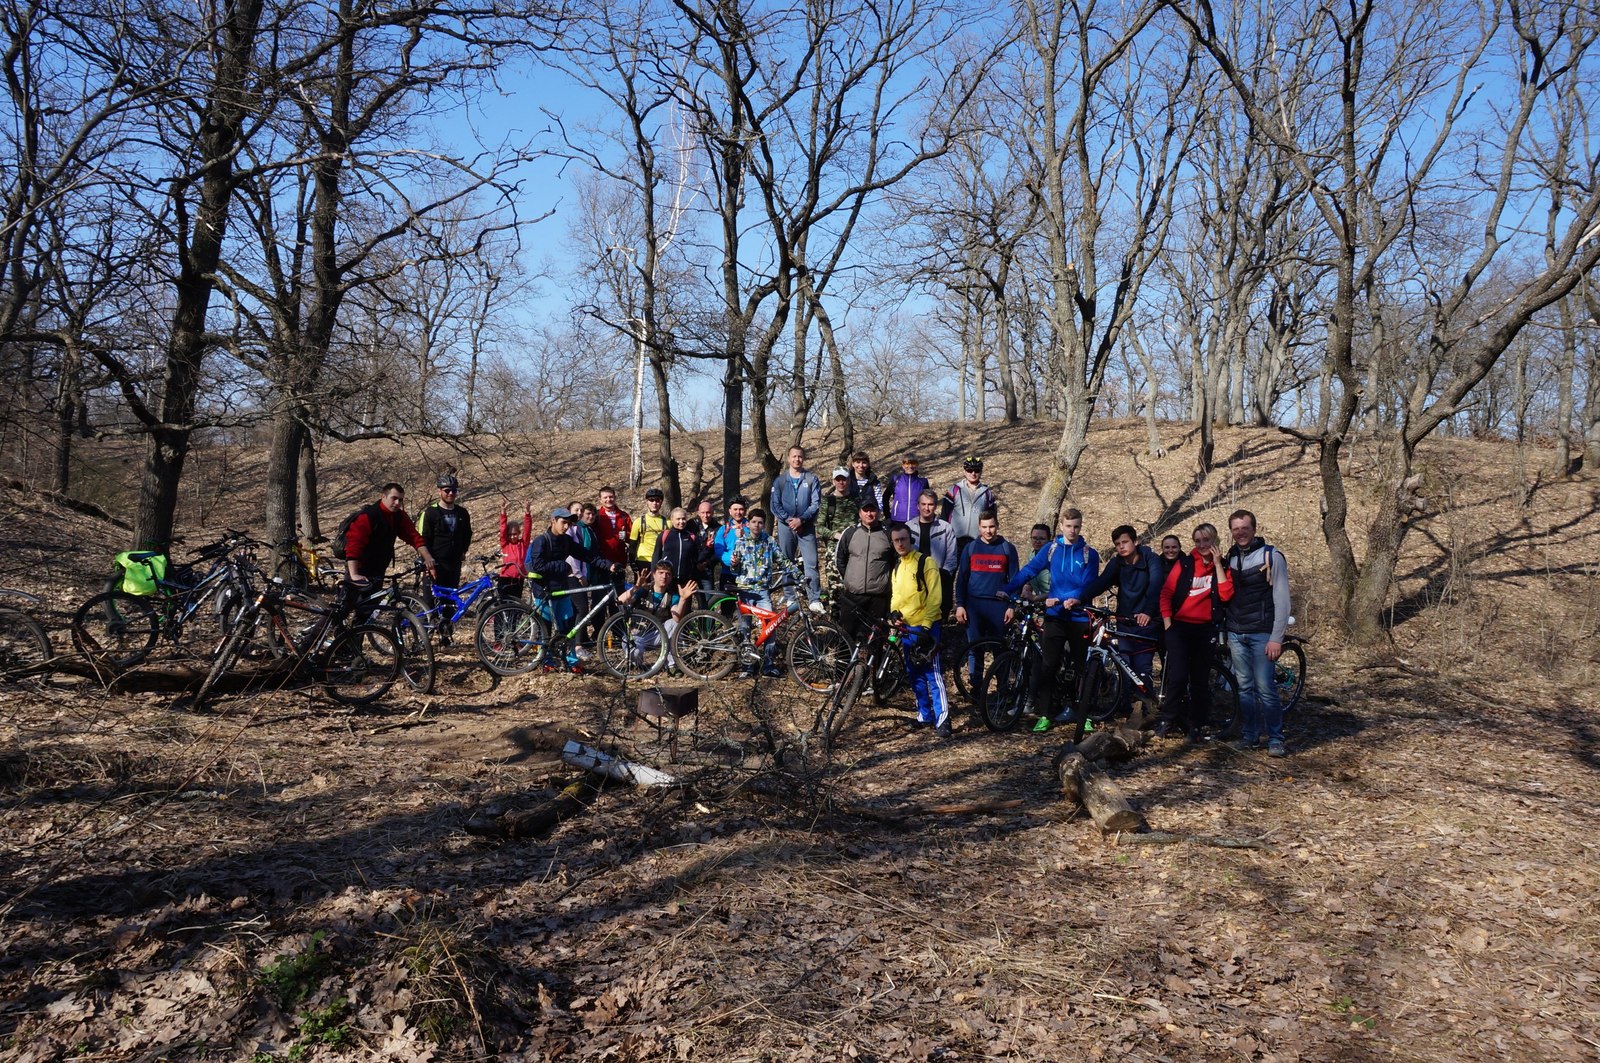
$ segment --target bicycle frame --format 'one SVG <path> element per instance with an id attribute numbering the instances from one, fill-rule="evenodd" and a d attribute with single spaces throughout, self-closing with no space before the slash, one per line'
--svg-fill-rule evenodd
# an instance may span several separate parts
<path id="1" fill-rule="evenodd" d="M 485 572 L 470 583 L 455 588 L 430 584 L 431 591 L 435 601 L 449 603 L 455 606 L 454 612 L 446 618 L 453 624 L 460 621 L 482 595 L 494 587 L 494 579 L 489 573 Z M 425 619 L 431 614 L 443 617 L 444 610 L 436 605 L 424 614 Z"/>
<path id="2" fill-rule="evenodd" d="M 565 597 L 602 590 L 606 591 L 584 615 L 573 623 L 566 632 L 555 632 L 564 640 L 571 642 L 583 628 L 612 601 L 616 600 L 621 593 L 615 584 L 606 584 L 546 591 L 547 596 L 551 598 Z M 631 585 L 622 589 L 631 589 Z"/>

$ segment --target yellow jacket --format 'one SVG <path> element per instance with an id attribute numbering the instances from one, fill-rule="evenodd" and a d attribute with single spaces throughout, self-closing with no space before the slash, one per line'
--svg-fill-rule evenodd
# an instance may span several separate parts
<path id="1" fill-rule="evenodd" d="M 942 592 L 938 567 L 917 551 L 913 550 L 899 558 L 891 576 L 890 611 L 900 613 L 905 623 L 918 627 L 929 627 L 941 619 Z M 918 566 L 922 566 L 923 585 L 919 589 L 917 577 Z"/>

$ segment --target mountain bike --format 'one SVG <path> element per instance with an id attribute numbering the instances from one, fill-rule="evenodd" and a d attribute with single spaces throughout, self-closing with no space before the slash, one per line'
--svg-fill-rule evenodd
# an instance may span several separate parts
<path id="1" fill-rule="evenodd" d="M 316 546 L 328 540 L 323 535 L 307 541 L 298 534 L 270 545 L 275 554 L 281 550 L 283 555 L 276 565 L 274 575 L 288 587 L 297 590 L 316 588 L 334 590 L 343 578 L 343 565 L 333 558 L 318 551 Z"/>
<path id="2" fill-rule="evenodd" d="M 472 581 L 457 587 L 449 587 L 430 583 L 425 586 L 422 581 L 425 568 L 418 562 L 411 571 L 418 575 L 414 592 L 405 598 L 405 604 L 422 620 L 429 634 L 438 634 L 442 642 L 449 643 L 454 627 L 477 608 L 480 600 L 494 591 L 496 585 L 491 566 L 498 566 L 500 559 L 497 553 L 474 558 L 484 568 L 480 575 Z M 430 596 L 426 591 L 431 591 L 432 605 L 428 604 Z"/>
<path id="3" fill-rule="evenodd" d="M 29 613 L 22 608 L 9 605 L 0 605 L 0 682 L 12 683 L 49 674 L 54 656 L 48 635 L 42 625 Z M 37 596 L 9 588 L 0 588 L 0 595 L 36 606 L 41 601 Z"/>
<path id="4" fill-rule="evenodd" d="M 192 699 L 193 708 L 202 708 L 218 680 L 232 669 L 252 644 L 263 639 L 263 631 L 272 631 L 264 640 L 287 648 L 285 655 L 293 659 L 293 674 L 304 674 L 320 685 L 335 700 L 352 705 L 367 705 L 381 698 L 402 675 L 400 643 L 392 629 L 378 624 L 350 624 L 352 609 L 340 602 L 319 605 L 295 594 L 279 582 L 271 582 L 247 602 Z M 291 610 L 313 617 L 310 624 L 297 624 L 290 616 Z"/>
<path id="5" fill-rule="evenodd" d="M 557 667 L 580 662 L 576 650 L 579 636 L 590 622 L 607 611 L 627 587 L 610 583 L 551 590 L 535 584 L 533 602 L 517 599 L 501 599 L 479 614 L 474 641 L 479 659 L 494 674 L 504 676 L 522 675 L 542 666 Z M 652 614 L 625 602 L 599 625 L 594 650 L 603 669 L 616 678 L 630 680 L 649 678 L 667 665 L 669 640 L 664 624 Z M 585 613 L 562 630 L 551 631 L 554 620 L 553 602 L 561 598 L 602 592 Z"/>
<path id="6" fill-rule="evenodd" d="M 851 640 L 838 624 L 812 613 L 796 587 L 793 594 L 777 594 L 770 609 L 742 601 L 737 602 L 738 619 L 712 609 L 699 609 L 684 615 L 673 634 L 672 654 L 680 670 L 691 677 L 705 682 L 724 678 L 742 663 L 751 670 L 764 668 L 769 652 L 782 643 L 788 674 L 797 684 L 819 692 L 831 691 L 843 675 L 852 652 Z"/>
<path id="7" fill-rule="evenodd" d="M 1087 665 L 1090 687 L 1115 686 L 1116 696 L 1113 702 L 1108 694 L 1098 707 L 1113 706 L 1105 715 L 1091 715 L 1090 719 L 1101 723 L 1133 699 L 1143 700 L 1153 714 L 1159 707 L 1161 698 L 1161 682 L 1134 671 L 1130 657 L 1146 645 L 1153 649 L 1158 641 L 1155 637 L 1120 631 L 1117 616 L 1106 610 L 1083 604 L 1082 608 L 1093 619 Z M 1239 694 L 1237 682 L 1223 660 L 1214 655 L 1210 669 L 1211 723 L 1217 733 L 1224 734 L 1238 714 Z"/>
<path id="8" fill-rule="evenodd" d="M 257 569 L 249 548 L 259 545 L 240 532 L 230 531 L 226 537 L 197 551 L 197 558 L 213 562 L 206 572 L 196 575 L 191 566 L 179 566 L 157 576 L 159 551 L 141 551 L 128 554 L 129 562 L 146 565 L 155 594 L 138 596 L 119 589 L 95 595 L 78 607 L 69 628 L 73 643 L 86 657 L 116 672 L 141 663 L 163 637 L 179 652 L 209 660 L 220 646 L 247 598 L 251 595 L 249 573 Z"/>
<path id="9" fill-rule="evenodd" d="M 1008 648 L 995 653 L 981 676 L 981 688 L 975 700 L 984 723 L 991 731 L 1002 732 L 1012 729 L 1024 715 L 1055 717 L 1065 703 L 1064 692 L 1073 691 L 1077 695 L 1073 702 L 1080 724 L 1085 719 L 1103 720 L 1115 712 L 1120 702 L 1120 676 L 1094 667 L 1088 655 L 1082 675 L 1078 674 L 1068 653 L 1063 652 L 1057 672 L 1040 686 L 1046 703 L 1034 706 L 1031 692 L 1033 672 L 1043 667 L 1042 636 L 1045 607 L 1042 601 L 1011 598 L 1007 600 L 1015 612 L 1005 640 Z"/>

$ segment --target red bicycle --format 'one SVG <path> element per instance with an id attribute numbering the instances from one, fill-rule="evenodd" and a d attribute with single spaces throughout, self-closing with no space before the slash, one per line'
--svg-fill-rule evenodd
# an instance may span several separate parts
<path id="1" fill-rule="evenodd" d="M 775 657 L 779 644 L 787 642 L 782 651 L 788 674 L 799 685 L 821 692 L 830 691 L 845 672 L 852 652 L 851 640 L 839 625 L 808 610 L 799 598 L 777 600 L 770 609 L 740 601 L 734 617 L 709 608 L 692 611 L 683 617 L 672 635 L 672 652 L 678 668 L 693 679 L 708 681 L 724 678 L 741 664 L 761 670 L 770 653 Z"/>

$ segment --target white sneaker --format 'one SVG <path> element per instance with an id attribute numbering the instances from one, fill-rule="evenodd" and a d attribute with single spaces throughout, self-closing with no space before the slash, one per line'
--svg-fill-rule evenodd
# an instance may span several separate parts
<path id="1" fill-rule="evenodd" d="M 812 613 L 820 615 L 825 612 L 825 607 L 821 601 L 813 601 L 809 603 L 809 608 Z"/>

